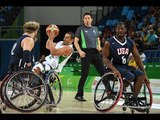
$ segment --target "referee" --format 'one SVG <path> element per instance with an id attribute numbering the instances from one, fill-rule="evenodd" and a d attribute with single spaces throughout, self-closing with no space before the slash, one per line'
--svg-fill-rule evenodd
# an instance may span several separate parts
<path id="1" fill-rule="evenodd" d="M 92 14 L 88 13 L 84 13 L 83 18 L 83 25 L 78 27 L 75 34 L 75 38 L 74 43 L 75 47 L 77 50 L 81 58 L 81 77 L 79 81 L 77 94 L 75 95 L 75 99 L 79 101 L 86 101 L 83 96 L 84 96 L 84 85 L 87 78 L 89 71 L 91 63 L 92 64 L 94 65 L 97 71 L 100 75 L 101 77 L 104 73 L 104 67 L 101 56 L 100 52 L 102 49 L 100 43 L 99 35 L 99 31 L 97 27 L 96 26 L 92 26 L 92 23 L 93 19 Z"/>

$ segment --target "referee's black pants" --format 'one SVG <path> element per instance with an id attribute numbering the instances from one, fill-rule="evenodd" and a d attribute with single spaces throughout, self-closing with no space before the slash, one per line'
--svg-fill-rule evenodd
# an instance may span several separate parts
<path id="1" fill-rule="evenodd" d="M 84 88 L 85 82 L 88 76 L 90 68 L 90 65 L 93 64 L 97 71 L 100 75 L 101 76 L 105 75 L 104 74 L 104 66 L 101 55 L 99 51 L 96 50 L 98 49 L 86 49 L 88 50 L 83 50 L 86 54 L 87 55 L 83 58 L 81 58 L 81 77 L 79 81 L 78 88 L 77 96 L 83 96 L 84 94 Z"/>

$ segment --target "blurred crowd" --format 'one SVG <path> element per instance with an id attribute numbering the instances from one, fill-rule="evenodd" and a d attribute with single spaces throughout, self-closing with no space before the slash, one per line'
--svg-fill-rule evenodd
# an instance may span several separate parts
<path id="1" fill-rule="evenodd" d="M 157 49 L 159 45 L 160 41 L 160 6 L 150 6 L 148 12 L 146 16 L 143 16 L 143 15 L 139 13 L 135 14 L 135 16 L 130 20 L 127 19 L 123 22 L 125 22 L 128 30 L 126 34 L 126 37 L 128 37 L 132 39 L 136 42 L 137 47 L 139 51 L 140 52 L 144 52 L 146 50 L 153 49 Z M 103 46 L 105 41 L 109 40 L 107 39 L 114 35 L 114 27 L 112 28 L 105 26 L 104 30 L 102 32 L 100 37 L 101 41 L 101 44 L 103 48 Z"/>

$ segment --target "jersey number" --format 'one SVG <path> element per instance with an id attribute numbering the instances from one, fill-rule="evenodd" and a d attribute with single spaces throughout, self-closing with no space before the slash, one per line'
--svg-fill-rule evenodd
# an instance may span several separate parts
<path id="1" fill-rule="evenodd" d="M 127 61 L 125 57 L 123 55 L 122 58 L 122 64 L 126 64 L 126 60 Z"/>

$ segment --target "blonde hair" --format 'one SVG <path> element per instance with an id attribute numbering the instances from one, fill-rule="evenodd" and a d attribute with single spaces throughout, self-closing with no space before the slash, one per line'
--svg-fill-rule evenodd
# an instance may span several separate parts
<path id="1" fill-rule="evenodd" d="M 23 26 L 23 31 L 28 33 L 32 33 L 39 29 L 40 28 L 40 24 L 38 22 L 34 21 L 30 21 L 26 22 Z"/>

